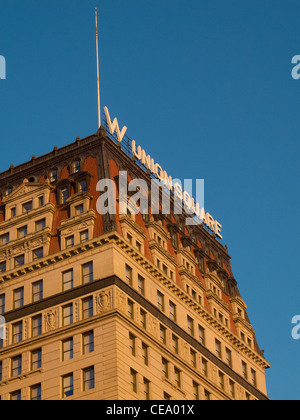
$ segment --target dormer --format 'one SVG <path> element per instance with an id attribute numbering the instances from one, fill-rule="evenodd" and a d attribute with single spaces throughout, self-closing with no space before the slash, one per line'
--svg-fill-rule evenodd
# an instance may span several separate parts
<path id="1" fill-rule="evenodd" d="M 66 204 L 70 206 L 70 218 L 61 221 L 61 225 L 57 228 L 60 233 L 61 245 L 61 249 L 64 250 L 85 242 L 93 238 L 96 216 L 95 210 L 90 209 L 90 202 L 93 197 L 87 192 L 80 192 L 73 195 L 66 200 Z"/>
<path id="2" fill-rule="evenodd" d="M 14 217 L 20 216 L 28 213 L 34 210 L 39 209 L 44 206 L 48 204 L 50 200 L 50 192 L 52 188 L 48 182 L 41 183 L 35 182 L 29 182 L 26 178 L 22 184 L 8 195 L 2 198 L 2 202 L 5 206 L 5 219 L 6 221 Z"/>
<path id="3" fill-rule="evenodd" d="M 156 245 L 166 251 L 168 250 L 167 245 L 168 240 L 170 239 L 170 235 L 168 231 L 163 227 L 163 224 L 161 220 L 155 222 L 153 217 L 151 217 L 150 221 L 147 225 L 148 230 L 150 238 L 150 242 L 154 241 Z"/>
<path id="4" fill-rule="evenodd" d="M 254 343 L 253 337 L 255 333 L 247 317 L 246 312 L 247 307 L 245 303 L 241 297 L 237 296 L 230 299 L 231 304 L 233 309 L 233 318 L 238 334 L 242 341 L 244 341 L 249 347 L 253 347 L 253 341 Z"/>
<path id="5" fill-rule="evenodd" d="M 6 220 L 1 223 L 0 234 L 0 261 L 4 268 L 1 272 L 9 271 L 43 258 L 49 253 L 53 216 L 55 212 L 55 207 L 50 201 L 50 193 L 52 188 L 48 182 L 43 183 L 29 182 L 26 178 L 22 184 L 7 196 L 3 198 L 3 203 L 5 207 Z"/>
<path id="6" fill-rule="evenodd" d="M 196 300 L 203 301 L 203 292 L 205 289 L 203 285 L 201 280 L 196 276 L 196 272 L 195 268 L 198 263 L 196 258 L 191 251 L 191 249 L 189 246 L 185 247 L 180 243 L 179 248 L 176 252 L 178 260 L 179 269 L 179 273 L 185 290 L 195 299 L 196 294 L 198 299 Z"/>
<path id="7" fill-rule="evenodd" d="M 146 237 L 143 228 L 140 227 L 135 221 L 132 217 L 131 215 L 120 215 L 119 218 L 123 236 L 127 242 L 141 253 L 144 254 L 144 241 Z"/>
<path id="8" fill-rule="evenodd" d="M 184 247 L 180 244 L 179 248 L 176 252 L 179 262 L 179 269 L 185 270 L 186 271 L 192 275 L 195 276 L 195 267 L 197 264 L 197 260 L 191 251 L 190 247 Z"/>
<path id="9" fill-rule="evenodd" d="M 177 264 L 175 258 L 169 253 L 168 248 L 168 241 L 170 240 L 170 236 L 169 232 L 165 229 L 161 220 L 155 221 L 151 216 L 150 221 L 147 225 L 149 236 L 149 246 L 154 263 L 160 271 L 162 271 L 164 275 L 174 281 L 175 279 L 175 271 Z"/>
<path id="10" fill-rule="evenodd" d="M 220 320 L 224 318 L 228 320 L 230 313 L 229 307 L 222 298 L 223 285 L 222 281 L 218 275 L 216 271 L 213 272 L 207 272 L 204 276 L 206 287 L 206 295 L 210 308 L 211 312 L 214 316 Z"/>

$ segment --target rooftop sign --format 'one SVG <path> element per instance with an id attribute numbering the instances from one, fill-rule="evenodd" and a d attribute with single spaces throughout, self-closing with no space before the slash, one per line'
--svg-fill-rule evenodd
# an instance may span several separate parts
<path id="1" fill-rule="evenodd" d="M 173 193 L 176 198 L 182 201 L 188 212 L 199 220 L 199 223 L 206 225 L 218 238 L 223 239 L 221 233 L 222 225 L 212 217 L 209 213 L 205 212 L 205 209 L 195 202 L 194 198 L 192 198 L 188 192 L 184 190 L 179 182 L 173 180 L 159 164 L 154 161 L 141 147 L 136 145 L 136 143 L 133 139 L 131 144 L 132 150 L 132 155 L 146 167 L 158 180 L 164 184 L 169 191 Z M 121 131 L 116 117 L 112 122 L 107 106 L 104 109 L 108 125 L 111 135 L 116 134 L 117 142 L 122 143 L 128 127 L 124 126 Z M 195 219 L 192 223 L 195 224 Z"/>

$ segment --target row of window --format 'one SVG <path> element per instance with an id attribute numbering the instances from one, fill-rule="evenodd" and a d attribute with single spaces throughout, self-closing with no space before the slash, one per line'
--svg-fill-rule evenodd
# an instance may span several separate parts
<path id="1" fill-rule="evenodd" d="M 135 370 L 131 368 L 130 371 L 130 388 L 131 392 L 137 394 L 142 392 L 144 396 L 144 400 L 151 400 L 151 383 L 146 377 L 139 378 L 139 373 Z M 195 400 L 200 400 L 200 385 L 193 380 L 193 395 Z M 178 388 L 181 388 L 181 372 L 178 368 L 174 368 L 175 383 Z M 163 391 L 163 400 L 171 400 L 174 398 L 168 393 Z M 204 388 L 204 397 L 207 401 L 211 399 L 211 393 Z"/>
<path id="2" fill-rule="evenodd" d="M 25 214 L 31 211 L 31 210 L 43 207 L 45 203 L 45 199 L 44 195 L 42 195 L 37 198 L 37 200 L 33 200 L 27 201 L 23 203 L 19 206 L 14 206 L 9 209 L 9 214 L 6 214 L 6 219 L 10 219 L 20 215 Z"/>
<path id="3" fill-rule="evenodd" d="M 195 330 L 194 319 L 187 315 L 187 330 L 190 335 L 196 338 L 205 347 L 205 330 L 202 326 L 198 324 L 198 337 L 195 337 Z M 157 307 L 161 312 L 166 313 L 165 295 L 157 290 Z M 168 316 L 172 321 L 177 322 L 177 306 L 169 299 Z M 131 286 L 133 286 L 133 271 L 131 267 L 126 264 L 126 282 Z M 145 296 L 145 280 L 142 276 L 138 275 L 138 290 L 141 295 Z M 214 316 L 218 318 L 222 323 L 228 327 L 228 319 L 223 316 L 223 314 L 214 309 Z M 129 298 L 128 303 L 128 315 L 134 320 L 134 303 Z M 221 342 L 216 339 L 216 356 L 223 360 L 223 355 L 221 349 Z M 228 365 L 232 367 L 232 352 L 227 348 L 225 350 L 226 355 L 225 360 Z M 161 340 L 165 345 L 166 329 L 161 324 L 160 329 L 160 336 Z M 256 373 L 252 368 L 251 373 L 251 381 L 254 386 L 256 386 Z M 141 309 L 140 320 L 145 326 L 146 322 L 146 313 Z M 173 334 L 172 347 L 176 349 L 176 339 Z M 192 297 L 197 300 L 197 293 L 192 289 Z M 247 338 L 247 343 L 251 348 L 253 343 L 251 339 Z M 246 343 L 246 336 L 241 332 L 241 339 Z M 248 380 L 248 374 L 243 374 L 244 378 Z M 190 291 L 189 286 L 186 290 Z M 198 296 L 198 300 L 202 297 Z M 244 373 L 244 366 L 243 371 Z"/>
<path id="4" fill-rule="evenodd" d="M 94 352 L 94 331 L 92 330 L 87 332 L 86 332 L 81 335 L 81 356 L 86 355 Z M 69 337 L 68 339 L 61 341 L 61 361 L 63 362 L 68 361 L 73 359 L 74 355 L 74 346 L 73 337 Z M 10 359 L 9 376 L 11 378 L 15 378 L 23 374 L 23 355 L 21 354 Z M 40 348 L 30 352 L 29 359 L 29 367 L 31 373 L 42 368 L 42 349 Z M 4 362 L 0 361 L 0 382 L 9 378 L 3 378 L 3 363 Z"/>
<path id="5" fill-rule="evenodd" d="M 195 329 L 194 320 L 189 316 L 187 316 L 187 330 L 190 335 L 195 338 L 205 347 L 206 342 L 205 335 L 205 330 L 202 326 L 198 324 L 198 337 L 195 337 Z M 167 328 L 160 323 L 159 330 L 159 334 L 160 340 L 163 345 L 167 345 Z M 215 339 L 215 355 L 219 358 L 223 360 L 223 351 L 222 344 L 219 340 Z M 179 350 L 179 345 L 178 347 L 179 339 L 175 334 L 172 334 L 171 345 L 172 350 L 178 355 Z M 135 320 L 135 312 L 134 307 L 135 303 L 128 298 L 128 316 L 133 320 Z M 232 352 L 229 348 L 225 347 L 225 363 L 232 369 Z M 141 326 L 146 330 L 147 314 L 143 309 L 140 309 L 139 320 Z M 176 306 L 170 300 L 170 318 L 174 321 L 176 321 Z M 251 368 L 251 372 L 250 376 L 252 385 L 256 387 L 257 386 L 256 371 Z M 246 363 L 242 361 L 242 373 L 244 378 L 248 381 L 248 367 Z M 196 369 L 196 353 L 192 348 L 190 351 L 191 363 Z M 164 305 L 163 300 L 163 295 L 158 291 L 158 308 L 162 310 Z"/>
<path id="6" fill-rule="evenodd" d="M 172 369 L 170 363 L 166 358 L 162 357 L 162 374 L 164 379 L 172 379 L 172 381 L 180 390 L 182 381 L 182 372 L 174 365 Z M 202 356 L 198 360 L 197 353 L 194 349 L 190 348 L 190 363 L 193 368 L 199 370 L 203 376 L 208 378 L 209 374 L 208 371 L 209 362 Z M 131 356 L 136 357 L 138 356 L 137 347 L 137 337 L 130 333 L 129 336 L 129 348 Z M 143 342 L 141 344 L 141 355 L 144 365 L 148 367 L 150 363 L 149 352 L 149 346 Z M 225 375 L 222 371 L 218 371 L 218 386 L 223 390 L 225 390 Z M 177 354 L 179 353 L 178 338 L 173 333 L 172 338 L 172 350 Z M 229 393 L 232 398 L 235 398 L 235 383 L 230 378 L 228 384 Z M 231 366 L 232 364 L 232 354 L 230 350 L 226 349 L 227 364 Z M 248 369 L 246 363 L 242 362 L 243 375 L 245 379 L 248 379 Z M 256 386 L 256 372 L 251 368 L 251 380 L 253 385 Z M 246 392 L 246 399 L 250 399 L 250 395 Z M 218 352 L 220 346 L 216 344 Z M 197 365 L 200 360 L 200 366 Z"/>
<path id="7" fill-rule="evenodd" d="M 90 366 L 81 370 L 81 381 L 82 385 L 81 386 L 82 392 L 86 392 L 95 388 L 95 375 L 94 366 Z M 74 373 L 70 373 L 61 377 L 61 398 L 65 398 L 70 397 L 74 395 Z M 30 400 L 42 400 L 42 384 L 40 383 L 30 387 Z M 9 399 L 12 400 L 18 401 L 22 400 L 22 393 L 21 389 L 20 389 L 10 393 Z"/>
<path id="8" fill-rule="evenodd" d="M 30 320 L 29 330 L 28 335 L 32 338 L 39 336 L 43 334 L 43 318 L 41 313 L 37 315 L 33 316 Z M 11 325 L 11 344 L 17 344 L 23 341 L 24 337 L 24 327 L 23 320 L 19 320 L 21 321 L 16 322 Z M 73 303 L 69 304 L 65 305 L 61 308 L 61 320 L 62 318 L 61 326 L 64 327 L 74 324 L 74 308 Z M 94 314 L 93 296 L 82 299 L 81 304 L 81 319 L 85 320 L 93 316 Z M 3 346 L 3 340 L 0 340 L 0 348 L 4 347 Z"/>
<path id="9" fill-rule="evenodd" d="M 74 273 L 73 269 L 65 270 L 61 275 L 61 286 L 63 292 L 73 289 L 74 285 Z M 31 303 L 35 303 L 43 299 L 44 291 L 43 280 L 35 281 L 31 286 Z M 93 281 L 93 262 L 89 262 L 81 265 L 81 284 L 87 284 Z M 12 294 L 12 308 L 13 310 L 22 308 L 24 305 L 24 287 L 21 287 L 14 290 Z M 0 315 L 6 314 L 4 313 L 7 312 L 6 305 L 6 299 L 5 294 L 0 294 Z"/>

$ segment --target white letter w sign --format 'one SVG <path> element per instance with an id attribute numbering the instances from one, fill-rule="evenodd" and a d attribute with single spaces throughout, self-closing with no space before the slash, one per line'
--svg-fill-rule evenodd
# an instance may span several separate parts
<path id="1" fill-rule="evenodd" d="M 119 126 L 117 119 L 116 117 L 113 122 L 112 124 L 110 116 L 107 106 L 104 109 L 108 124 L 110 132 L 113 136 L 116 131 L 118 142 L 122 142 L 122 141 L 127 130 L 127 128 L 128 127 L 124 126 L 121 132 Z"/>

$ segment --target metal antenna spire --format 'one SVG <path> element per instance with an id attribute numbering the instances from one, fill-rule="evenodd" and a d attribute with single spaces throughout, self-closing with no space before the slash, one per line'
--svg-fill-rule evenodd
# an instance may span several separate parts
<path id="1" fill-rule="evenodd" d="M 96 47 L 97 65 L 97 84 L 98 102 L 98 125 L 100 129 L 101 123 L 101 116 L 100 97 L 100 84 L 99 65 L 99 52 L 98 33 L 98 21 L 97 8 L 95 8 L 95 14 L 96 32 Z"/>

